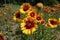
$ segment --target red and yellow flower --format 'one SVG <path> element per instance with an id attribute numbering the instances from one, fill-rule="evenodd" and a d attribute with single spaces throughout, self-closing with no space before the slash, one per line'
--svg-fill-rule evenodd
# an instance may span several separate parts
<path id="1" fill-rule="evenodd" d="M 53 13 L 57 10 L 55 8 L 50 8 L 52 9 L 48 10 L 48 13 Z"/>
<path id="2" fill-rule="evenodd" d="M 58 26 L 58 22 L 57 19 L 53 18 L 49 18 L 51 19 L 48 19 L 48 24 L 49 24 L 51 28 L 56 28 Z"/>
<path id="3" fill-rule="evenodd" d="M 44 12 L 48 12 L 48 7 L 46 6 L 44 6 Z"/>
<path id="4" fill-rule="evenodd" d="M 13 17 L 13 18 L 15 21 L 18 20 L 20 21 L 21 19 L 21 15 L 19 11 L 16 11 Z"/>
<path id="5" fill-rule="evenodd" d="M 44 25 L 48 28 L 52 28 L 51 27 L 49 23 L 47 23 Z"/>
<path id="6" fill-rule="evenodd" d="M 36 21 L 39 22 L 42 20 L 43 20 L 42 15 L 37 15 L 36 17 Z"/>
<path id="7" fill-rule="evenodd" d="M 36 18 L 36 12 L 32 11 L 30 11 L 29 13 L 28 11 L 27 17 Z"/>
<path id="8" fill-rule="evenodd" d="M 4 36 L 2 32 L 0 32 L 0 40 L 4 40 Z"/>
<path id="9" fill-rule="evenodd" d="M 25 18 L 21 24 L 21 29 L 23 33 L 29 35 L 34 33 L 37 29 L 38 28 L 35 20 L 31 18 Z"/>
<path id="10" fill-rule="evenodd" d="M 29 3 L 23 3 L 20 8 L 21 9 L 19 9 L 21 13 L 26 13 L 30 11 L 32 7 Z"/>
<path id="11" fill-rule="evenodd" d="M 40 23 L 40 24 L 45 25 L 45 20 L 41 20 Z"/>

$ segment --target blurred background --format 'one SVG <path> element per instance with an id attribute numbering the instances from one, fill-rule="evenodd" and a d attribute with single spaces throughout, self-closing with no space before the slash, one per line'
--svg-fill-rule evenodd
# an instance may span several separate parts
<path id="1" fill-rule="evenodd" d="M 4 4 L 6 3 L 10 4 L 8 3 L 12 4 L 11 3 L 15 4 L 19 4 L 20 5 L 25 2 L 28 2 L 32 5 L 34 5 L 39 2 L 43 3 L 45 5 L 50 5 L 51 7 L 51 5 L 60 3 L 60 0 L 0 0 L 0 4 Z"/>
<path id="2" fill-rule="evenodd" d="M 43 13 L 44 16 L 43 17 L 46 22 L 48 21 L 48 18 L 52 18 L 50 17 L 58 19 L 60 16 L 60 0 L 0 0 L 0 32 L 3 32 L 4 36 L 5 36 L 6 40 L 41 40 L 39 39 L 44 40 L 60 40 L 60 25 L 56 28 L 52 28 L 54 29 L 50 28 L 50 29 L 45 27 L 45 26 L 38 23 L 38 27 L 39 27 L 38 31 L 36 31 L 33 35 L 29 35 L 28 37 L 28 35 L 24 35 L 20 29 L 20 24 L 19 26 L 20 23 L 13 20 L 13 16 L 16 11 L 19 11 L 20 7 L 20 6 L 22 3 L 26 3 L 26 2 L 31 4 L 34 8 L 34 9 L 39 10 L 37 12 Z M 41 1 L 42 5 L 43 3 L 44 9 L 40 10 L 40 9 L 37 8 L 39 7 L 34 6 L 38 3 L 40 3 Z M 58 4 L 58 6 L 56 7 L 51 6 L 55 4 Z M 7 5 L 4 5 L 5 4 Z M 36 7 L 36 8 L 35 9 L 35 7 Z M 23 16 L 24 16 L 24 15 L 23 14 Z M 41 26 L 41 27 L 40 28 L 40 26 Z"/>

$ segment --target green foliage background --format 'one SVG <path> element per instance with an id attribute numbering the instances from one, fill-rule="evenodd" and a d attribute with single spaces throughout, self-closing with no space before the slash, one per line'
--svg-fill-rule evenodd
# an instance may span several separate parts
<path id="1" fill-rule="evenodd" d="M 0 7 L 0 11 L 1 10 L 3 11 L 1 12 L 0 13 L 1 14 L 12 22 L 13 23 L 8 23 L 7 20 L 6 20 L 1 17 L 0 18 L 0 32 L 3 32 L 6 39 L 7 40 L 57 40 L 56 35 L 56 34 L 58 31 L 59 28 L 60 30 L 60 26 L 59 24 L 58 28 L 52 28 L 54 29 L 50 28 L 47 28 L 44 26 L 38 23 L 37 22 L 38 28 L 39 29 L 35 32 L 33 33 L 35 34 L 27 35 L 23 34 L 21 30 L 20 29 L 20 23 L 19 22 L 15 22 L 12 18 L 13 18 L 13 14 L 14 14 L 16 10 L 19 10 L 21 4 L 25 2 L 27 2 L 31 4 L 31 5 L 35 5 L 37 2 L 41 2 L 45 5 L 51 5 L 59 3 L 59 1 L 55 0 L 6 0 L 5 3 L 6 3 L 5 7 Z M 51 15 L 51 14 L 44 12 L 43 12 L 44 14 L 44 16 L 43 17 L 46 22 L 49 20 L 47 19 L 52 17 L 53 18 L 57 18 L 57 20 L 59 16 L 60 18 L 60 10 L 57 8 L 58 11 L 57 11 Z M 7 8 L 9 8 L 9 6 L 12 6 L 13 8 L 11 10 Z M 4 12 L 4 10 L 8 12 L 8 14 L 4 14 L 3 10 Z M 2 0 L 0 3 L 3 3 Z M 41 10 L 43 11 L 45 10 Z"/>
<path id="2" fill-rule="evenodd" d="M 45 5 L 50 5 L 50 6 L 54 4 L 56 4 L 60 2 L 59 0 L 0 0 L 0 3 L 6 3 L 4 2 L 8 3 L 19 4 L 19 5 L 25 2 L 28 2 L 32 4 L 30 5 L 35 5 L 36 3 L 41 2 Z"/>
<path id="3" fill-rule="evenodd" d="M 20 29 L 20 22 L 16 22 L 12 19 L 13 17 L 13 15 L 17 9 L 18 11 L 20 7 L 20 5 L 8 4 L 7 3 L 5 7 L 1 7 L 0 10 L 2 10 L 2 12 L 0 14 L 1 14 L 5 17 L 11 21 L 11 23 L 8 23 L 6 19 L 2 19 L 4 18 L 0 17 L 0 32 L 3 32 L 6 39 L 7 40 L 56 40 L 57 38 L 56 39 L 56 34 L 58 31 L 59 28 L 60 30 L 60 24 L 58 28 L 52 28 L 54 29 L 50 28 L 46 28 L 45 26 L 38 23 L 37 22 L 38 28 L 39 29 L 35 32 L 33 33 L 35 34 L 27 35 L 23 34 L 21 30 Z M 46 22 L 49 20 L 47 19 L 52 17 L 53 18 L 57 18 L 57 20 L 59 16 L 60 18 L 60 10 L 57 8 L 59 10 L 57 11 L 51 15 L 51 14 L 44 12 L 43 12 L 44 14 L 44 16 L 43 17 Z M 4 10 L 8 12 L 7 14 L 4 14 L 3 10 L 4 12 Z M 7 8 L 12 7 L 13 7 L 11 10 Z M 43 11 L 45 10 L 41 10 Z"/>

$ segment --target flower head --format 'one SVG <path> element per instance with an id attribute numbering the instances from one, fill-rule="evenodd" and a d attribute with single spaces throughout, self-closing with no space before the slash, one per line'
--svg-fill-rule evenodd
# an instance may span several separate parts
<path id="1" fill-rule="evenodd" d="M 27 17 L 36 18 L 36 12 L 32 11 L 30 11 L 29 13 L 28 11 Z"/>
<path id="2" fill-rule="evenodd" d="M 0 32 L 0 40 L 4 40 L 4 37 L 2 32 Z"/>
<path id="3" fill-rule="evenodd" d="M 55 8 L 50 8 L 52 9 L 48 10 L 48 13 L 53 13 L 57 10 Z"/>
<path id="4" fill-rule="evenodd" d="M 48 22 L 51 27 L 52 28 L 56 28 L 58 26 L 58 22 L 57 19 L 53 18 L 49 19 L 48 18 Z"/>
<path id="5" fill-rule="evenodd" d="M 23 21 L 21 24 L 21 29 L 23 33 L 28 35 L 29 34 L 34 34 L 32 33 L 36 31 L 38 27 L 37 26 L 36 21 L 30 18 L 27 18 L 24 20 Z"/>
<path id="6" fill-rule="evenodd" d="M 37 3 L 36 6 L 41 9 L 43 8 L 43 4 L 41 3 Z"/>
<path id="7" fill-rule="evenodd" d="M 46 6 L 44 6 L 44 12 L 48 12 L 48 7 Z"/>
<path id="8" fill-rule="evenodd" d="M 23 3 L 20 8 L 21 9 L 19 9 L 21 13 L 26 13 L 30 11 L 32 7 L 31 6 L 29 3 Z"/>
<path id="9" fill-rule="evenodd" d="M 21 20 L 21 15 L 19 11 L 16 11 L 13 17 L 13 18 L 16 22 L 16 20 Z"/>
<path id="10" fill-rule="evenodd" d="M 45 25 L 45 20 L 41 20 L 40 23 L 40 24 Z"/>
<path id="11" fill-rule="evenodd" d="M 46 23 L 45 25 L 47 28 L 51 28 L 50 24 Z"/>
<path id="12" fill-rule="evenodd" d="M 37 15 L 36 17 L 36 21 L 39 22 L 43 19 L 42 16 L 43 15 Z"/>

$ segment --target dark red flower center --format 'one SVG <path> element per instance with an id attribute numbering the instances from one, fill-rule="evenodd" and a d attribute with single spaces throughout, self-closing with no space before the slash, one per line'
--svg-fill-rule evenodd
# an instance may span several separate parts
<path id="1" fill-rule="evenodd" d="M 0 40 L 4 40 L 2 36 L 0 34 Z"/>
<path id="2" fill-rule="evenodd" d="M 51 12 L 54 12 L 54 9 L 52 9 Z"/>
<path id="3" fill-rule="evenodd" d="M 19 18 L 20 20 L 20 12 L 19 12 L 15 14 L 16 18 Z"/>
<path id="4" fill-rule="evenodd" d="M 46 22 L 42 21 L 41 20 L 41 24 L 44 24 Z"/>
<path id="5" fill-rule="evenodd" d="M 47 24 L 47 27 L 50 28 L 50 26 L 51 25 Z"/>
<path id="6" fill-rule="evenodd" d="M 39 20 L 43 19 L 39 16 L 35 19 Z"/>
<path id="7" fill-rule="evenodd" d="M 23 10 L 26 11 L 30 8 L 29 5 L 24 5 Z"/>
<path id="8" fill-rule="evenodd" d="M 34 11 L 33 13 L 32 11 L 30 14 L 31 17 L 34 17 L 35 15 Z"/>
<path id="9" fill-rule="evenodd" d="M 26 29 L 30 29 L 33 28 L 35 23 L 33 21 L 29 20 L 27 21 L 26 22 L 26 26 L 25 24 Z"/>
<path id="10" fill-rule="evenodd" d="M 50 23 L 53 25 L 56 25 L 57 23 L 57 21 L 51 20 L 50 19 Z"/>

